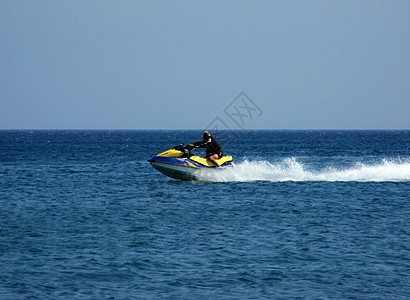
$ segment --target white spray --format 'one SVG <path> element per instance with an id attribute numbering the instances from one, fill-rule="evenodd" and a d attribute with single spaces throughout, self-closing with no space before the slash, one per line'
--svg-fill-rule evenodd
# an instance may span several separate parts
<path id="1" fill-rule="evenodd" d="M 287 158 L 280 162 L 272 163 L 265 161 L 253 161 L 245 160 L 234 165 L 234 167 L 221 171 L 210 172 L 206 171 L 197 173 L 199 181 L 222 182 L 239 182 L 262 181 L 278 182 L 289 181 L 336 181 L 383 182 L 393 182 L 410 181 L 410 162 L 397 162 L 386 160 L 374 165 L 358 164 L 346 169 L 339 169 L 332 167 L 328 167 L 318 170 L 312 170 L 294 158 Z"/>

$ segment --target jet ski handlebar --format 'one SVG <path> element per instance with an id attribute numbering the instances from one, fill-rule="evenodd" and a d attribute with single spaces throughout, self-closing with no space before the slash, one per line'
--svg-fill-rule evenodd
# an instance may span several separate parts
<path id="1" fill-rule="evenodd" d="M 191 150 L 196 149 L 203 145 L 204 143 L 200 141 L 184 146 L 184 144 L 183 143 L 176 146 L 173 149 L 183 152 L 184 152 L 184 157 L 189 157 L 193 155 L 191 152 Z"/>

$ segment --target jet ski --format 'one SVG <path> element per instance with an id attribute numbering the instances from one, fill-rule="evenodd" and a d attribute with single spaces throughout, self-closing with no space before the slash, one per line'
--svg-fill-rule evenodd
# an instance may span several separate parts
<path id="1" fill-rule="evenodd" d="M 153 167 L 163 174 L 172 178 L 183 180 L 194 180 L 198 179 L 198 172 L 207 171 L 211 172 L 214 171 L 222 171 L 233 166 L 233 160 L 232 156 L 224 156 L 217 160 L 217 161 L 221 167 L 219 168 L 212 162 L 208 159 L 192 154 L 191 151 L 194 147 L 192 144 L 188 146 L 184 147 L 184 143 L 161 153 L 148 160 Z"/>

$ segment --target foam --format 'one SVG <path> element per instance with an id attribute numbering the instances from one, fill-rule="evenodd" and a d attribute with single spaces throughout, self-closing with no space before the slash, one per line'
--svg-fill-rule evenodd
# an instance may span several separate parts
<path id="1" fill-rule="evenodd" d="M 282 161 L 273 163 L 264 160 L 256 161 L 245 160 L 241 162 L 236 163 L 234 167 L 220 172 L 199 172 L 198 177 L 199 181 L 222 182 L 240 182 L 263 181 L 277 182 L 292 181 L 328 181 L 332 182 L 337 181 L 347 182 L 351 181 L 366 182 L 395 182 L 410 181 L 410 162 L 406 162 L 383 160 L 379 163 L 371 165 L 362 164 L 358 163 L 351 167 L 343 169 L 339 169 L 334 167 L 327 167 L 317 170 L 308 167 L 310 165 L 305 165 L 294 158 L 287 158 Z"/>

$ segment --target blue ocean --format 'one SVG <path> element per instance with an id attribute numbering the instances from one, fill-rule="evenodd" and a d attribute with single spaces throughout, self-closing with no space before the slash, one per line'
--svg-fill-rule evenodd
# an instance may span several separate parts
<path id="1" fill-rule="evenodd" d="M 146 160 L 181 143 L 187 144 L 200 140 L 202 132 L 198 130 L 151 131 L 0 131 L 0 299 L 410 299 L 410 131 L 222 131 L 214 133 L 225 154 L 234 156 L 235 166 L 229 170 L 204 174 L 194 181 L 179 181 L 165 176 L 153 168 Z"/>

